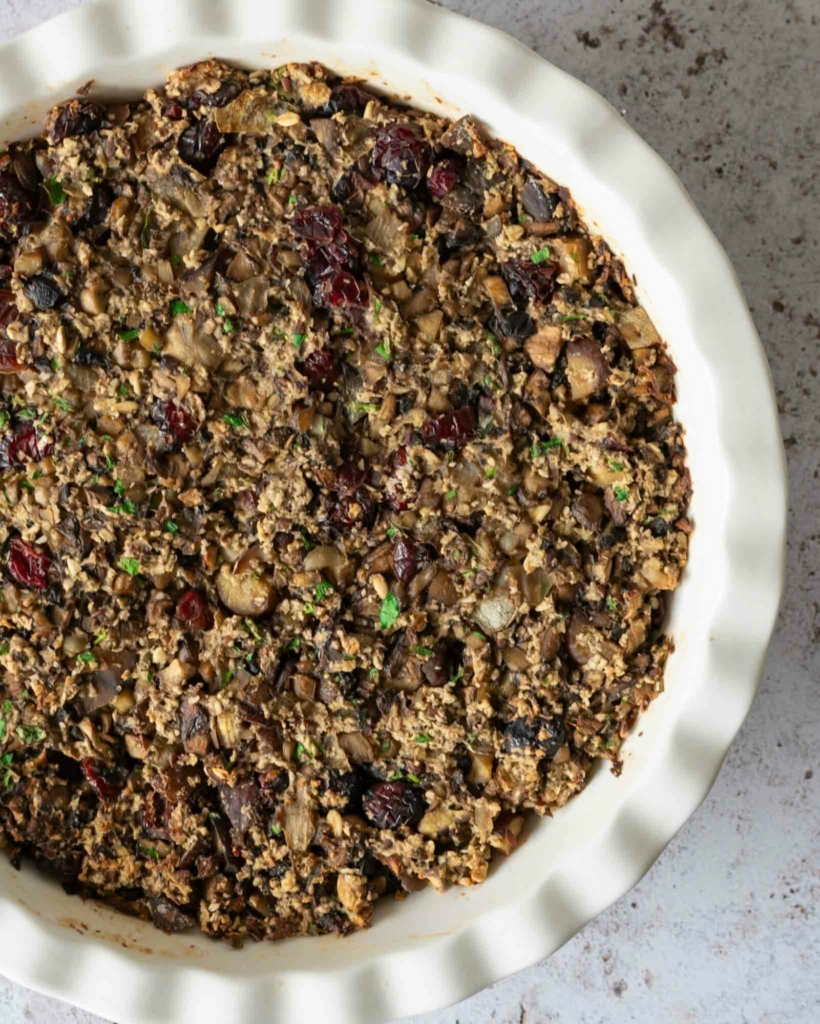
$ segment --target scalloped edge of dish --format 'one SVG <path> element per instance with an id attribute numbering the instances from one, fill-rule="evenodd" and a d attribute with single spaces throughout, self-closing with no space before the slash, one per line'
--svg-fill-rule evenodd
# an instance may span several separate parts
<path id="1" fill-rule="evenodd" d="M 448 928 L 448 903 L 429 915 L 430 928 L 383 950 L 376 925 L 350 956 L 328 966 L 317 962 L 319 947 L 305 947 L 304 964 L 278 971 L 274 953 L 229 961 L 201 946 L 148 948 L 131 939 L 118 946 L 117 919 L 108 911 L 95 911 L 103 925 L 92 938 L 88 923 L 53 919 L 26 897 L 0 892 L 0 930 L 16 939 L 0 948 L 0 971 L 11 979 L 125 1024 L 155 1024 L 196 1018 L 204 1023 L 298 1022 L 319 1014 L 337 1024 L 376 1024 L 450 1004 L 550 954 L 636 883 L 705 797 L 754 698 L 781 595 L 785 571 L 786 473 L 774 397 L 765 357 L 730 262 L 673 173 L 600 96 L 502 33 L 419 0 L 199 0 L 103 0 L 53 19 L 0 48 L 0 122 L 14 125 L 11 135 L 37 123 L 42 108 L 96 75 L 95 69 L 140 64 L 142 79 L 158 81 L 164 53 L 206 56 L 217 38 L 223 57 L 237 47 L 258 47 L 260 56 L 279 51 L 285 39 L 298 38 L 304 58 L 311 47 L 336 47 L 339 63 L 366 76 L 377 51 L 382 68 L 401 61 L 435 86 L 421 105 L 435 106 L 435 93 L 474 93 L 474 113 L 518 128 L 508 137 L 526 152 L 524 132 L 545 133 L 585 178 L 586 195 L 618 209 L 606 238 L 622 252 L 629 267 L 642 263 L 640 294 L 652 313 L 685 320 L 687 341 L 671 351 L 684 359 L 683 374 L 703 373 L 704 393 L 690 407 L 714 432 L 715 457 L 696 487 L 716 488 L 709 526 L 717 540 L 708 576 L 709 591 L 688 600 L 699 615 L 672 628 L 677 638 L 701 637 L 700 672 L 666 715 L 652 758 L 622 784 L 612 813 L 542 879 L 528 877 L 517 897 L 489 899 L 464 926 Z M 502 870 L 538 866 L 528 842 Z M 37 879 L 30 887 L 47 904 L 48 884 Z"/>

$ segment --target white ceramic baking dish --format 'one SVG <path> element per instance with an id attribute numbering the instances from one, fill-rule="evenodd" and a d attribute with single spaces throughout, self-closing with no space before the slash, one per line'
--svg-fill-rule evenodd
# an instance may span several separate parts
<path id="1" fill-rule="evenodd" d="M 121 1024 L 307 1022 L 372 1024 L 449 1004 L 547 955 L 636 882 L 704 798 L 754 698 L 783 583 L 786 489 L 783 455 L 767 363 L 731 266 L 674 175 L 601 98 L 503 34 L 416 0 L 104 0 L 48 22 L 0 49 L 0 133 L 5 141 L 38 130 L 48 108 L 93 78 L 92 95 L 132 97 L 162 82 L 169 69 L 213 54 L 253 68 L 315 58 L 337 70 L 365 76 L 424 107 L 446 113 L 473 112 L 553 178 L 570 187 L 586 216 L 623 257 L 680 370 L 678 416 L 685 426 L 694 488 L 692 515 L 697 525 L 686 579 L 673 601 L 670 628 L 677 646 L 667 670 L 667 691 L 640 721 L 639 733 L 630 740 L 622 777 L 598 771 L 585 792 L 551 820 L 536 822 L 514 857 L 497 864 L 484 886 L 437 895 L 429 891 L 381 908 L 372 930 L 346 938 L 313 938 L 233 950 L 201 938 L 164 936 L 147 925 L 70 896 L 29 868 L 17 873 L 0 857 L 0 972 L 16 981 L 80 1005 Z"/>

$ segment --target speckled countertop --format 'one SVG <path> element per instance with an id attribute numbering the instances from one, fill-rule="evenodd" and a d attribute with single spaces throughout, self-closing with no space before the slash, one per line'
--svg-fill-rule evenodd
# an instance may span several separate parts
<path id="1" fill-rule="evenodd" d="M 818 761 L 820 658 L 820 273 L 820 7 L 815 0 L 472 0 L 445 0 L 444 5 L 506 30 L 606 96 L 678 173 L 734 261 L 771 360 L 789 458 L 791 482 L 790 581 L 761 692 L 710 796 L 640 884 L 547 961 L 449 1010 L 413 1020 L 418 1024 L 809 1024 L 820 1021 L 820 765 Z M 98 1019 L 0 980 L 0 1020 L 5 1024 L 99 1024 Z M 73 5 L 72 0 L 0 0 L 0 40 Z"/>

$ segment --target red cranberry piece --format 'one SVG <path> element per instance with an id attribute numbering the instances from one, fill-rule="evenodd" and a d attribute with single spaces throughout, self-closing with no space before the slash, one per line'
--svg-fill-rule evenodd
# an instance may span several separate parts
<path id="1" fill-rule="evenodd" d="M 415 577 L 422 565 L 429 561 L 429 552 L 426 545 L 422 545 L 410 537 L 399 539 L 392 550 L 392 562 L 395 575 L 402 583 L 407 584 Z"/>
<path id="2" fill-rule="evenodd" d="M 513 299 L 517 301 L 532 298 L 541 303 L 549 303 L 555 288 L 555 281 L 559 268 L 557 264 L 548 262 L 538 264 L 519 260 L 510 260 L 503 264 L 501 269 Z"/>
<path id="3" fill-rule="evenodd" d="M 56 145 L 68 137 L 83 136 L 91 134 L 102 126 L 105 118 L 105 109 L 96 102 L 80 99 L 74 99 L 54 108 L 49 115 L 45 131 L 47 141 L 52 145 Z"/>
<path id="4" fill-rule="evenodd" d="M 341 374 L 341 369 L 332 351 L 327 347 L 307 355 L 303 365 L 303 371 L 312 389 L 326 393 L 331 391 Z"/>
<path id="5" fill-rule="evenodd" d="M 86 757 L 79 763 L 83 774 L 102 802 L 112 802 L 120 793 L 124 787 L 125 782 L 124 773 L 121 769 L 112 768 L 99 759 L 91 757 Z"/>
<path id="6" fill-rule="evenodd" d="M 185 116 L 185 110 L 181 105 L 172 101 L 166 100 L 163 104 L 161 110 L 162 115 L 170 120 L 175 121 L 182 120 Z"/>
<path id="7" fill-rule="evenodd" d="M 311 245 L 308 256 L 307 267 L 307 275 L 310 282 L 315 286 L 323 277 L 332 272 L 343 270 L 355 274 L 359 273 L 361 266 L 361 259 L 358 246 L 345 230 L 339 230 L 333 241 L 325 245 L 317 246 Z"/>
<path id="8" fill-rule="evenodd" d="M 5 341 L 0 341 L 0 374 L 6 374 L 17 373 L 25 367 L 18 361 L 16 351 L 16 343 L 7 340 Z"/>
<path id="9" fill-rule="evenodd" d="M 356 527 L 370 528 L 376 519 L 376 509 L 373 501 L 363 489 L 348 495 L 341 496 L 328 517 L 329 524 L 339 532 L 345 533 Z"/>
<path id="10" fill-rule="evenodd" d="M 461 179 L 462 168 L 457 160 L 449 158 L 436 164 L 432 169 L 427 182 L 427 186 L 430 193 L 434 198 L 440 199 L 452 192 Z"/>
<path id="11" fill-rule="evenodd" d="M 415 824 L 421 819 L 424 809 L 424 802 L 421 790 L 401 781 L 378 783 L 370 788 L 363 798 L 362 802 L 365 815 L 377 828 L 394 830 L 405 824 Z"/>
<path id="12" fill-rule="evenodd" d="M 193 417 L 186 407 L 173 399 L 155 403 L 152 412 L 152 417 L 155 423 L 163 433 L 164 441 L 169 448 L 177 448 L 191 439 L 196 431 L 196 427 Z"/>
<path id="13" fill-rule="evenodd" d="M 226 138 L 210 120 L 202 120 L 184 130 L 178 139 L 178 154 L 183 161 L 202 173 L 206 174 L 215 167 L 219 157 L 227 142 Z"/>
<path id="14" fill-rule="evenodd" d="M 294 232 L 301 238 L 322 245 L 332 242 L 342 226 L 342 214 L 335 206 L 326 205 L 306 208 L 296 213 L 291 222 Z"/>
<path id="15" fill-rule="evenodd" d="M 23 465 L 27 461 L 39 461 L 52 455 L 54 450 L 54 443 L 40 439 L 35 427 L 28 425 L 18 429 L 12 437 L 0 444 L 0 468 Z"/>
<path id="16" fill-rule="evenodd" d="M 408 189 L 416 189 L 425 178 L 430 162 L 430 149 L 420 129 L 414 125 L 407 123 L 388 125 L 378 131 L 371 159 L 373 170 L 379 176 L 383 175 L 387 182 Z"/>
<path id="17" fill-rule="evenodd" d="M 375 96 L 354 84 L 342 84 L 334 87 L 330 100 L 324 110 L 329 114 L 340 112 L 348 114 L 362 114 L 368 104 Z"/>
<path id="18" fill-rule="evenodd" d="M 36 203 L 32 194 L 25 189 L 14 171 L 11 157 L 7 155 L 0 159 L 0 233 L 7 238 L 18 237 L 24 225 L 30 221 L 35 213 Z"/>
<path id="19" fill-rule="evenodd" d="M 0 327 L 7 327 L 9 324 L 18 319 L 19 313 L 13 292 L 9 290 L 4 289 L 0 291 Z"/>
<path id="20" fill-rule="evenodd" d="M 47 575 L 52 559 L 42 547 L 25 542 L 20 537 L 16 537 L 11 540 L 9 547 L 8 566 L 11 576 L 24 587 L 36 590 L 45 590 L 48 584 Z"/>
<path id="21" fill-rule="evenodd" d="M 468 442 L 474 434 L 477 426 L 477 419 L 475 409 L 471 406 L 464 406 L 458 409 L 442 413 L 426 421 L 421 428 L 421 436 L 424 444 L 430 446 L 436 445 L 448 449 L 454 449 L 462 446 Z"/>
<path id="22" fill-rule="evenodd" d="M 366 287 L 358 281 L 348 271 L 337 271 L 326 274 L 318 283 L 315 289 L 314 296 L 317 305 L 321 307 L 339 309 L 362 308 L 366 307 L 368 303 L 368 293 Z"/>
<path id="23" fill-rule="evenodd" d="M 187 628 L 197 630 L 206 630 L 212 627 L 213 621 L 212 614 L 206 599 L 198 590 L 190 589 L 184 593 L 178 602 L 175 611 L 175 617 Z"/>
<path id="24" fill-rule="evenodd" d="M 352 494 L 363 486 L 367 478 L 367 469 L 361 461 L 350 460 L 342 465 L 336 472 L 332 488 L 343 494 Z"/>

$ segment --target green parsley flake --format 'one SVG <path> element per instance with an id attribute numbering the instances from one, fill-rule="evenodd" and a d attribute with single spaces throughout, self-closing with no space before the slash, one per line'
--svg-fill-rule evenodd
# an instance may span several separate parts
<path id="1" fill-rule="evenodd" d="M 414 741 L 418 744 L 423 745 L 427 745 L 431 742 L 433 737 L 428 733 L 420 733 L 414 737 Z"/>
<path id="2" fill-rule="evenodd" d="M 452 500 L 456 498 L 458 493 L 457 488 L 453 488 L 447 492 L 445 496 L 447 500 Z"/>
<path id="3" fill-rule="evenodd" d="M 45 734 L 44 730 L 39 727 L 22 725 L 17 727 L 16 733 L 25 745 L 31 745 L 40 741 L 44 738 Z"/>
<path id="4" fill-rule="evenodd" d="M 485 478 L 490 479 L 494 478 L 497 473 L 497 467 L 491 466 L 486 469 L 484 474 Z"/>
<path id="5" fill-rule="evenodd" d="M 384 260 L 381 255 L 375 253 L 370 255 L 370 262 L 374 265 L 380 267 L 384 266 Z"/>
<path id="6" fill-rule="evenodd" d="M 117 331 L 118 336 L 126 341 L 133 341 L 138 340 L 140 333 L 139 329 L 134 329 L 122 328 Z"/>
<path id="7" fill-rule="evenodd" d="M 170 312 L 172 316 L 176 316 L 191 313 L 192 309 L 187 303 L 180 299 L 173 299 L 170 304 Z"/>
<path id="8" fill-rule="evenodd" d="M 298 203 L 298 199 L 296 195 L 290 195 L 288 199 L 288 204 L 291 205 L 295 205 Z"/>
<path id="9" fill-rule="evenodd" d="M 120 497 L 125 497 L 125 486 L 122 480 L 116 479 L 114 483 L 114 489 L 116 494 Z"/>
<path id="10" fill-rule="evenodd" d="M 301 646 L 302 642 L 301 637 L 297 637 L 289 642 L 285 647 L 285 651 L 291 651 L 296 652 L 300 651 Z"/>
<path id="11" fill-rule="evenodd" d="M 561 439 L 557 438 L 553 438 L 546 441 L 542 441 L 533 443 L 530 453 L 533 460 L 544 454 L 551 449 L 560 448 L 563 443 Z"/>
<path id="12" fill-rule="evenodd" d="M 0 411 L 0 429 L 5 429 L 10 421 L 10 417 L 8 412 L 4 410 Z"/>
<path id="13" fill-rule="evenodd" d="M 282 179 L 285 173 L 283 168 L 274 167 L 269 174 L 267 178 L 267 184 L 270 185 L 278 184 Z"/>
<path id="14" fill-rule="evenodd" d="M 0 757 L 0 788 L 4 791 L 9 789 L 15 784 L 19 777 L 11 767 L 13 760 L 13 755 L 9 753 Z"/>
<path id="15" fill-rule="evenodd" d="M 66 201 L 68 196 L 62 185 L 55 176 L 51 176 L 43 182 L 43 187 L 47 193 L 51 205 L 54 206 L 60 205 Z"/>
<path id="16" fill-rule="evenodd" d="M 550 257 L 550 251 L 548 247 L 544 247 L 532 254 L 531 259 L 532 262 L 537 265 L 547 261 Z"/>
<path id="17" fill-rule="evenodd" d="M 393 626 L 400 614 L 400 606 L 399 601 L 395 594 L 391 592 L 384 598 L 380 612 L 380 624 L 382 629 L 386 630 Z"/>
<path id="18" fill-rule="evenodd" d="M 375 349 L 376 353 L 387 361 L 390 361 L 392 357 L 391 348 L 389 340 L 380 343 Z"/>
<path id="19" fill-rule="evenodd" d="M 10 646 L 8 642 L 3 642 L 0 646 L 0 656 L 4 656 L 8 654 L 10 649 Z"/>
<path id="20" fill-rule="evenodd" d="M 609 460 L 609 467 L 615 472 L 619 472 L 623 471 L 625 467 L 624 464 L 619 461 L 615 460 Z"/>
<path id="21" fill-rule="evenodd" d="M 607 596 L 606 601 L 607 607 L 611 610 L 616 612 L 618 607 L 617 603 L 612 596 Z"/>
<path id="22" fill-rule="evenodd" d="M 49 392 L 50 396 L 56 405 L 64 412 L 73 412 L 74 408 L 70 403 L 61 397 Z"/>
<path id="23" fill-rule="evenodd" d="M 627 488 L 621 486 L 617 486 L 613 488 L 613 493 L 615 497 L 618 502 L 624 502 L 628 496 L 628 492 Z"/>
<path id="24" fill-rule="evenodd" d="M 455 683 L 459 681 L 463 676 L 464 672 L 463 667 L 459 667 L 457 671 L 449 680 L 450 683 Z"/>
<path id="25" fill-rule="evenodd" d="M 283 828 L 275 824 L 270 824 L 270 832 L 272 836 L 277 837 L 281 837 L 283 834 Z"/>
<path id="26" fill-rule="evenodd" d="M 302 743 L 297 743 L 294 754 L 294 759 L 299 763 L 303 758 L 310 760 L 312 755 Z"/>
<path id="27" fill-rule="evenodd" d="M 387 529 L 386 534 L 389 539 L 393 539 L 401 531 L 396 527 L 392 526 Z"/>
<path id="28" fill-rule="evenodd" d="M 139 560 L 133 558 L 123 557 L 119 559 L 118 566 L 131 576 L 134 577 L 140 573 L 140 564 Z"/>
<path id="29" fill-rule="evenodd" d="M 182 258 L 176 254 L 172 254 L 170 257 L 170 261 L 173 266 L 178 266 L 182 264 Z"/>
<path id="30" fill-rule="evenodd" d="M 179 532 L 179 527 L 176 523 L 169 519 L 165 524 L 165 531 L 172 535 L 172 536 L 176 536 Z"/>
<path id="31" fill-rule="evenodd" d="M 292 342 L 295 348 L 300 352 L 306 338 L 306 335 L 303 333 L 294 333 L 291 337 Z"/>
<path id="32" fill-rule="evenodd" d="M 315 588 L 315 601 L 323 601 L 327 596 L 333 592 L 333 586 L 329 583 L 325 581 L 321 581 Z"/>
<path id="33" fill-rule="evenodd" d="M 569 322 L 582 321 L 586 319 L 585 315 L 575 314 L 566 315 L 561 318 L 562 322 L 567 323 Z"/>
<path id="34" fill-rule="evenodd" d="M 223 415 L 223 421 L 236 429 L 248 426 L 244 413 L 240 414 L 232 413 L 227 413 Z"/>
<path id="35" fill-rule="evenodd" d="M 383 308 L 383 303 L 381 299 L 377 299 L 374 304 L 374 317 L 373 315 L 374 322 L 378 322 L 380 317 L 381 312 Z"/>
<path id="36" fill-rule="evenodd" d="M 99 646 L 106 642 L 109 638 L 109 633 L 105 630 L 100 630 L 94 635 L 93 642 L 94 646 Z"/>
<path id="37" fill-rule="evenodd" d="M 141 852 L 147 857 L 151 859 L 158 863 L 161 858 L 159 851 L 154 848 L 146 847 L 141 847 Z"/>
<path id="38" fill-rule="evenodd" d="M 119 514 L 126 514 L 130 515 L 136 513 L 137 509 L 133 502 L 127 499 L 126 500 L 111 507 L 112 511 Z"/>
<path id="39" fill-rule="evenodd" d="M 427 657 L 432 656 L 434 653 L 433 649 L 425 646 L 414 646 L 412 649 L 413 653 L 417 654 L 418 656 Z"/>

